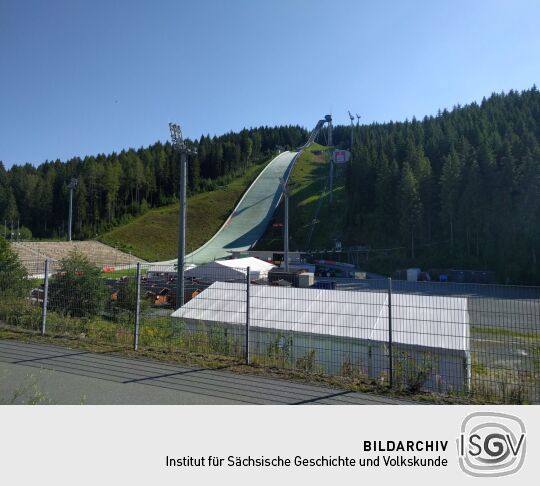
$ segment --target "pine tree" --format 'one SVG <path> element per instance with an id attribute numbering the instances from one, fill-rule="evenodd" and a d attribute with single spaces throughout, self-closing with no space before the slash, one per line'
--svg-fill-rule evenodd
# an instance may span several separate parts
<path id="1" fill-rule="evenodd" d="M 400 226 L 403 239 L 410 242 L 411 258 L 415 259 L 415 240 L 422 218 L 422 205 L 419 190 L 418 183 L 409 164 L 407 162 L 403 164 L 399 189 Z"/>
<path id="2" fill-rule="evenodd" d="M 462 164 L 457 154 L 453 152 L 452 154 L 444 158 L 444 163 L 440 180 L 441 194 L 442 220 L 447 222 L 449 230 L 451 248 L 454 248 L 454 233 L 455 217 L 459 202 Z"/>

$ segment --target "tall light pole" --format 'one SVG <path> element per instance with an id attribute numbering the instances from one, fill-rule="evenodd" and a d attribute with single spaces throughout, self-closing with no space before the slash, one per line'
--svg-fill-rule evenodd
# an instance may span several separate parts
<path id="1" fill-rule="evenodd" d="M 71 178 L 70 182 L 68 186 L 68 187 L 70 191 L 69 200 L 69 204 L 68 227 L 68 241 L 72 241 L 72 227 L 73 205 L 73 192 L 76 187 L 78 182 L 76 178 Z"/>
<path id="2" fill-rule="evenodd" d="M 284 197 L 284 255 L 285 271 L 288 272 L 289 270 L 289 189 L 287 185 L 287 181 L 283 178 L 280 178 L 280 182 L 282 189 Z"/>
<path id="3" fill-rule="evenodd" d="M 180 126 L 174 123 L 169 123 L 171 137 L 173 148 L 176 152 L 180 153 L 180 172 L 179 195 L 180 204 L 179 211 L 179 237 L 178 250 L 177 273 L 177 292 L 176 297 L 177 307 L 183 306 L 184 302 L 184 277 L 186 221 L 187 216 L 186 212 L 187 206 L 186 194 L 187 178 L 187 154 L 197 154 L 196 149 L 189 149 L 185 143 Z"/>

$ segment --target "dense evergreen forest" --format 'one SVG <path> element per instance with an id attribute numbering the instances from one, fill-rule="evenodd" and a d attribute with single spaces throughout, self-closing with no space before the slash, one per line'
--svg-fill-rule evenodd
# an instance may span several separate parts
<path id="1" fill-rule="evenodd" d="M 347 204 L 343 236 L 347 244 L 364 244 L 376 248 L 399 246 L 406 248 L 408 262 L 428 266 L 451 266 L 495 270 L 500 281 L 540 283 L 540 106 L 540 92 L 534 87 L 527 91 L 493 95 L 487 99 L 419 120 L 356 127 L 352 162 L 346 169 L 345 187 Z M 334 140 L 343 147 L 350 146 L 350 127 L 342 126 L 335 129 Z"/>
<path id="2" fill-rule="evenodd" d="M 6 171 L 0 160 L 0 220 L 2 227 L 7 220 L 8 230 L 13 220 L 16 229 L 18 220 L 25 228 L 22 237 L 30 237 L 29 229 L 35 238 L 65 237 L 69 191 L 67 186 L 72 176 L 79 180 L 74 197 L 74 238 L 81 239 L 92 237 L 151 208 L 171 203 L 177 200 L 179 160 L 170 143 L 157 143 L 146 148 L 72 159 L 65 162 L 58 160 L 45 162 L 36 167 L 30 164 L 15 166 Z M 277 147 L 293 148 L 306 141 L 307 131 L 297 126 L 281 126 L 272 128 L 266 127 L 242 130 L 238 133 L 229 133 L 219 137 L 202 136 L 199 141 L 186 141 L 198 149 L 198 155 L 189 159 L 188 189 L 191 194 L 212 189 L 227 182 L 233 177 L 243 173 L 249 165 L 267 160 Z"/>
<path id="3" fill-rule="evenodd" d="M 540 284 L 540 92 L 534 87 L 527 91 L 492 95 L 487 99 L 419 120 L 354 126 L 353 158 L 344 172 L 346 202 L 344 224 L 335 230 L 346 246 L 363 245 L 373 248 L 399 247 L 403 251 L 388 267 L 413 264 L 426 268 L 448 266 L 495 270 L 500 281 Z M 170 144 L 157 143 L 149 147 L 105 155 L 42 163 L 37 167 L 27 164 L 6 170 L 0 161 L 0 222 L 20 219 L 21 224 L 29 228 L 35 237 L 64 237 L 67 214 L 68 182 L 72 176 L 79 179 L 75 197 L 75 238 L 90 238 L 150 208 L 174 202 L 177 196 L 178 162 Z M 211 189 L 226 182 L 250 165 L 267 159 L 278 146 L 293 148 L 305 142 L 309 132 L 297 126 L 255 128 L 212 138 L 205 136 L 189 143 L 198 148 L 198 156 L 189 160 L 189 192 L 194 193 Z M 351 126 L 335 126 L 333 139 L 337 145 L 349 148 Z"/>

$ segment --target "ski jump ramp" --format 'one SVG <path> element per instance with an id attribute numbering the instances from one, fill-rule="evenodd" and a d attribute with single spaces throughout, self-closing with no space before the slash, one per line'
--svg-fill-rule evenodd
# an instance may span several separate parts
<path id="1" fill-rule="evenodd" d="M 280 178 L 288 179 L 297 158 L 301 152 L 293 152 L 287 151 L 278 155 L 267 165 L 248 189 L 228 219 L 214 236 L 205 244 L 190 254 L 186 256 L 186 263 L 198 265 L 230 256 L 232 251 L 244 251 L 250 249 L 262 236 L 279 203 L 282 196 L 282 188 L 280 182 Z M 177 263 L 175 259 L 162 263 Z"/>

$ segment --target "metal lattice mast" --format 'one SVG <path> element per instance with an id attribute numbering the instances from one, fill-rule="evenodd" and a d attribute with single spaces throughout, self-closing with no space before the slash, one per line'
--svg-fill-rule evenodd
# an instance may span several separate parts
<path id="1" fill-rule="evenodd" d="M 186 197 L 187 177 L 187 154 L 197 154 L 196 149 L 191 149 L 186 146 L 180 126 L 174 123 L 169 123 L 172 145 L 174 150 L 180 153 L 180 171 L 179 194 L 180 207 L 179 208 L 179 237 L 178 250 L 177 273 L 177 290 L 176 297 L 177 307 L 181 307 L 184 303 L 184 277 L 185 255 L 185 248 L 187 196 Z"/>

